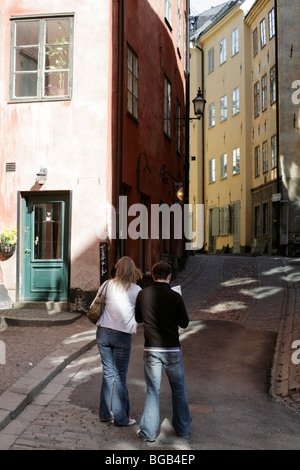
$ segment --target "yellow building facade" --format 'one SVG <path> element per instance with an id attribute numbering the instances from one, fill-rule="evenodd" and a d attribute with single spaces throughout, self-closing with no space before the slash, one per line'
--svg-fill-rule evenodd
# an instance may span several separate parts
<path id="1" fill-rule="evenodd" d="M 190 149 L 191 153 L 190 172 L 190 203 L 195 207 L 195 202 L 204 203 L 205 219 L 205 241 L 204 250 L 208 252 L 227 251 L 236 253 L 250 251 L 251 247 L 251 148 L 251 95 L 250 91 L 251 77 L 250 42 L 249 28 L 244 22 L 245 11 L 239 6 L 223 8 L 212 20 L 208 28 L 192 38 L 190 67 L 191 81 L 191 95 L 195 94 L 200 81 L 206 101 L 206 106 L 203 121 L 192 121 L 190 128 Z M 199 72 L 203 64 L 203 71 Z"/>

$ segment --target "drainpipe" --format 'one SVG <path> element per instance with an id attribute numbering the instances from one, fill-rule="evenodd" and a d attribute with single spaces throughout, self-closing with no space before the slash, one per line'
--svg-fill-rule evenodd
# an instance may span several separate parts
<path id="1" fill-rule="evenodd" d="M 205 150 L 204 141 L 204 128 L 205 130 L 204 123 L 204 114 L 201 119 L 202 121 L 202 191 L 203 205 L 204 203 L 205 197 L 204 178 L 205 174 L 204 173 L 205 169 L 204 156 L 204 148 Z M 204 95 L 204 53 L 203 49 L 199 47 L 196 43 L 196 39 L 194 45 L 201 53 L 201 86 L 203 97 Z"/>
<path id="2" fill-rule="evenodd" d="M 276 136 L 277 134 L 276 144 L 277 160 L 276 164 L 277 176 L 276 180 L 277 186 L 277 193 L 280 193 L 280 174 L 279 161 L 280 139 L 280 128 L 279 105 L 279 61 L 278 56 L 279 58 L 278 51 L 278 7 L 277 0 L 274 0 L 275 22 L 275 58 L 276 80 Z M 276 202 L 277 208 L 277 248 L 279 254 L 280 246 L 280 201 Z"/>
<path id="3" fill-rule="evenodd" d="M 187 66 L 186 75 L 186 120 L 185 125 L 186 129 L 185 144 L 185 187 L 184 192 L 185 196 L 184 198 L 185 204 L 189 204 L 189 173 L 190 169 L 189 140 L 190 132 L 189 132 L 190 100 L 190 68 L 189 45 L 189 40 L 190 30 L 189 26 L 190 20 L 190 0 L 187 0 L 186 6 L 187 10 L 187 20 L 186 18 L 187 23 L 186 28 L 187 33 L 186 42 L 187 40 L 186 49 Z"/>
<path id="4" fill-rule="evenodd" d="M 118 89 L 117 94 L 117 143 L 116 150 L 117 154 L 116 171 L 117 175 L 116 188 L 116 204 L 117 208 L 116 213 L 116 261 L 123 256 L 123 249 L 122 242 L 119 231 L 120 227 L 119 219 L 120 215 L 120 207 L 119 198 L 122 194 L 122 170 L 123 148 L 123 55 L 124 33 L 124 0 L 118 0 L 118 81 L 117 85 Z"/>

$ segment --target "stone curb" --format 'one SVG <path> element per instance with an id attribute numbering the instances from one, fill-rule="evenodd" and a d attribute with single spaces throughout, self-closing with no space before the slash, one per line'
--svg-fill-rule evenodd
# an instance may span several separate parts
<path id="1" fill-rule="evenodd" d="M 0 395 L 0 430 L 2 430 L 7 424 L 18 416 L 24 409 L 51 380 L 76 358 L 91 348 L 96 344 L 95 329 L 91 329 L 79 334 L 77 337 L 72 336 L 63 341 L 63 345 L 52 353 L 47 356 L 30 371 L 17 381 L 8 389 Z"/>

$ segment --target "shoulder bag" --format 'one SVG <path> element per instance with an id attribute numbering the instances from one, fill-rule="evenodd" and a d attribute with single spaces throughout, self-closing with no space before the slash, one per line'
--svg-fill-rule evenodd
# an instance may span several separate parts
<path id="1" fill-rule="evenodd" d="M 95 325 L 103 313 L 104 312 L 106 297 L 106 293 L 108 284 L 107 280 L 101 291 L 99 291 L 95 300 L 87 312 L 87 318 Z"/>

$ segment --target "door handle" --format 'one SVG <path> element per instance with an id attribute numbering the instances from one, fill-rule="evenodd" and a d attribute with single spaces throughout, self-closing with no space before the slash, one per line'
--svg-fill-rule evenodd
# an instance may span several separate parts
<path id="1" fill-rule="evenodd" d="M 31 252 L 31 249 L 27 249 L 29 248 L 25 249 L 25 253 L 28 254 Z"/>

